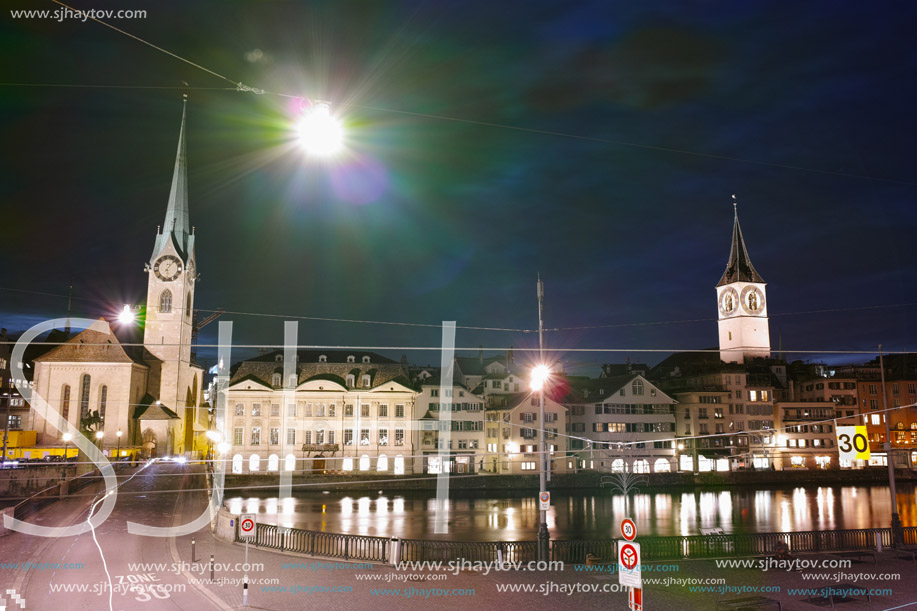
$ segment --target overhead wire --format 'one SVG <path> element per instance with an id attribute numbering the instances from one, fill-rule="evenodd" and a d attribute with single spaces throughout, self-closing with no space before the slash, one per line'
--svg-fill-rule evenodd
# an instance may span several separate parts
<path id="1" fill-rule="evenodd" d="M 917 186 L 915 182 L 891 178 L 885 178 L 847 172 L 765 161 L 691 150 L 682 148 L 646 144 L 566 132 L 512 125 L 501 123 L 411 111 L 345 103 L 344 106 L 380 112 L 384 112 L 493 128 L 593 142 L 612 145 L 726 161 L 731 161 L 789 170 L 867 180 L 875 182 L 913 186 Z M 294 95 L 252 87 L 236 81 L 204 66 L 99 19 L 93 14 L 70 6 L 59 0 L 50 0 L 104 26 L 235 86 L 235 90 L 262 95 L 266 94 L 291 99 L 304 99 L 303 95 Z"/>

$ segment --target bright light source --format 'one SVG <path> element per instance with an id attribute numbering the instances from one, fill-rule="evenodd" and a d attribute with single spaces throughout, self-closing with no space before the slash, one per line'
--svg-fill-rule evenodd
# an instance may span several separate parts
<path id="1" fill-rule="evenodd" d="M 116 434 L 119 439 L 122 435 L 122 431 L 119 429 Z"/>
<path id="2" fill-rule="evenodd" d="M 133 323 L 136 317 L 129 305 L 125 304 L 122 311 L 118 315 L 118 321 L 122 324 L 129 324 Z"/>
<path id="3" fill-rule="evenodd" d="M 187 459 L 183 456 L 179 456 L 174 460 L 180 464 L 185 464 Z"/>
<path id="4" fill-rule="evenodd" d="M 228 452 L 231 448 L 230 444 L 226 442 L 222 442 L 218 444 L 217 448 L 220 453 L 224 454 Z"/>
<path id="5" fill-rule="evenodd" d="M 530 384 L 531 390 L 537 392 L 542 390 L 550 374 L 550 369 L 545 365 L 538 365 L 531 371 L 531 380 Z"/>
<path id="6" fill-rule="evenodd" d="M 219 443 L 222 439 L 222 435 L 218 432 L 213 430 L 208 430 L 206 433 L 206 437 L 210 440 L 215 443 Z"/>
<path id="7" fill-rule="evenodd" d="M 68 442 L 72 440 L 72 434 L 68 432 L 69 433 L 64 433 L 62 437 L 65 442 Z"/>
<path id="8" fill-rule="evenodd" d="M 326 102 L 316 102 L 299 122 L 297 127 L 300 143 L 309 154 L 320 156 L 330 156 L 340 151 L 343 143 L 343 129 L 341 124 L 331 113 L 330 105 Z"/>
<path id="9" fill-rule="evenodd" d="M 678 446 L 678 450 L 683 450 L 685 446 L 684 445 L 683 443 L 679 443 Z"/>
<path id="10" fill-rule="evenodd" d="M 104 436 L 104 432 L 102 431 L 97 431 L 95 434 L 96 439 L 102 439 Z"/>

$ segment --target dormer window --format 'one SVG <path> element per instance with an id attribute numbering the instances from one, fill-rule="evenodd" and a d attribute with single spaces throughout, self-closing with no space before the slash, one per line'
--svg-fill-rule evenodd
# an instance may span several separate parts
<path id="1" fill-rule="evenodd" d="M 355 358 L 353 355 L 349 355 L 347 358 L 347 363 L 355 363 Z"/>
<path id="2" fill-rule="evenodd" d="M 274 373 L 272 377 L 272 385 L 276 387 L 281 385 L 281 374 L 277 373 Z"/>
<path id="3" fill-rule="evenodd" d="M 365 389 L 369 387 L 371 383 L 370 379 L 370 375 L 363 375 L 362 378 L 362 385 Z"/>
<path id="4" fill-rule="evenodd" d="M 275 362 L 282 362 L 283 360 L 283 356 L 280 354 L 279 354 L 275 356 Z"/>
<path id="5" fill-rule="evenodd" d="M 348 374 L 346 377 L 346 386 L 352 389 L 355 385 L 355 378 L 354 374 Z"/>
<path id="6" fill-rule="evenodd" d="M 366 364 L 370 363 L 370 357 L 368 356 L 363 356 L 362 359 L 362 363 Z"/>
<path id="7" fill-rule="evenodd" d="M 318 357 L 318 362 L 323 363 L 327 362 L 327 356 L 323 354 Z"/>

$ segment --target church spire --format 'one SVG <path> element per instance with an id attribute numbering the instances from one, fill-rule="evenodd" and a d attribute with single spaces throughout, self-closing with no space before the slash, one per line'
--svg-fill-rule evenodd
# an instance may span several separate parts
<path id="1" fill-rule="evenodd" d="M 187 184 L 185 132 L 185 123 L 187 95 L 185 95 L 176 157 L 168 203 L 164 224 L 157 236 L 151 260 L 151 264 L 171 239 L 182 258 L 187 261 L 193 250 L 193 236 L 190 228 Z"/>
<path id="2" fill-rule="evenodd" d="M 733 194 L 734 214 L 734 225 L 730 255 L 725 272 L 716 286 L 718 287 L 737 282 L 747 282 L 764 283 L 763 279 L 753 266 L 748 255 L 738 218 L 736 196 Z"/>

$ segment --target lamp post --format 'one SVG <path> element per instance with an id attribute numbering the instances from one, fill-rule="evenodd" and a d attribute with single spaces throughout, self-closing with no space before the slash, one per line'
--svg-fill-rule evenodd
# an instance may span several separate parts
<path id="1" fill-rule="evenodd" d="M 120 447 L 122 434 L 122 430 L 119 428 L 116 434 L 117 438 L 117 447 L 116 460 L 120 461 L 121 456 L 120 453 Z"/>
<path id="2" fill-rule="evenodd" d="M 539 472 L 540 482 L 540 492 L 544 492 L 546 488 L 546 467 L 547 453 L 545 435 L 544 385 L 549 374 L 548 368 L 542 364 L 533 369 L 531 376 L 531 390 L 539 394 L 540 450 L 540 468 Z M 549 533 L 547 525 L 547 511 L 543 509 L 540 512 L 540 524 L 538 534 L 538 560 L 547 562 L 548 556 L 548 549 Z"/>
<path id="3" fill-rule="evenodd" d="M 96 431 L 95 436 L 99 449 L 102 450 L 103 444 L 103 442 L 104 432 L 100 430 L 101 431 Z"/>
<path id="4" fill-rule="evenodd" d="M 895 473 L 889 423 L 888 418 L 884 363 L 882 349 L 882 345 L 879 344 L 880 375 L 881 375 L 883 417 L 885 433 L 885 441 L 884 448 L 886 452 L 891 500 L 891 527 L 893 539 L 895 547 L 900 549 L 904 543 L 902 526 L 898 512 Z"/>

